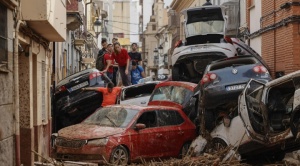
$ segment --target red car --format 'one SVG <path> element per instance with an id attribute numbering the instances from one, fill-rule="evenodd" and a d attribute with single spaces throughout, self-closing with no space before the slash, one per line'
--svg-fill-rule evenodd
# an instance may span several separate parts
<path id="1" fill-rule="evenodd" d="M 156 86 L 149 100 L 148 105 L 152 105 L 169 106 L 177 107 L 183 110 L 184 112 L 188 117 L 188 118 L 196 124 L 197 122 L 197 116 L 198 96 L 197 84 L 192 83 L 188 82 L 178 81 L 165 81 L 167 82 L 162 82 L 156 85 Z"/>
<path id="2" fill-rule="evenodd" d="M 58 160 L 83 161 L 96 162 L 100 163 L 107 161 L 115 165 L 123 165 L 131 162 L 140 161 L 141 158 L 146 160 L 155 158 L 178 157 L 186 152 L 192 140 L 196 137 L 195 126 L 180 109 L 173 107 L 168 107 L 150 106 L 146 107 L 127 105 L 114 105 L 99 109 L 89 117 L 81 123 L 61 129 L 56 135 L 52 137 L 53 147 L 53 157 Z"/>

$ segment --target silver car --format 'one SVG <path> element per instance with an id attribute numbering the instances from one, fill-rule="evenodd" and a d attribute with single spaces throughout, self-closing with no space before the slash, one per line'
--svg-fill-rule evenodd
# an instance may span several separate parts
<path id="1" fill-rule="evenodd" d="M 149 99 L 155 87 L 159 82 L 160 81 L 148 81 L 150 82 L 140 83 L 142 84 L 137 84 L 125 87 L 122 88 L 121 95 L 118 102 L 120 104 L 129 104 L 134 105 L 147 106 Z"/>
<path id="2" fill-rule="evenodd" d="M 233 146 L 236 151 L 242 158 L 257 157 L 263 156 L 273 160 L 282 160 L 284 157 L 286 152 L 288 152 L 300 149 L 300 144 L 299 140 L 300 136 L 300 88 L 300 71 L 297 71 L 284 76 L 264 84 L 264 83 L 254 80 L 250 80 L 243 91 L 239 98 L 238 109 L 232 112 L 229 116 L 225 116 L 220 120 L 218 125 L 211 133 L 215 147 Z"/>

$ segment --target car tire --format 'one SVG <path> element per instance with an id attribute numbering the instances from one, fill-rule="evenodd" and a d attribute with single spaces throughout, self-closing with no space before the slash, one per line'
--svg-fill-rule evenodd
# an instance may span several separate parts
<path id="1" fill-rule="evenodd" d="M 112 152 L 110 157 L 110 161 L 109 162 L 114 165 L 127 165 L 129 162 L 129 153 L 125 147 L 121 145 L 121 146 L 116 147 Z"/>
<path id="2" fill-rule="evenodd" d="M 179 156 L 179 158 L 184 158 L 184 157 L 189 155 L 190 153 L 189 152 L 189 148 L 191 144 L 190 142 L 186 142 L 188 143 L 184 143 L 184 144 L 181 148 Z"/>
<path id="3" fill-rule="evenodd" d="M 215 119 L 214 110 L 209 109 L 205 109 L 204 112 L 205 127 L 207 131 L 212 131 L 214 129 L 215 125 L 215 121 L 216 121 Z"/>
<path id="4" fill-rule="evenodd" d="M 219 138 L 214 138 L 212 141 L 212 148 L 214 152 L 218 152 L 222 150 L 223 150 L 228 147 L 227 143 L 223 140 Z"/>

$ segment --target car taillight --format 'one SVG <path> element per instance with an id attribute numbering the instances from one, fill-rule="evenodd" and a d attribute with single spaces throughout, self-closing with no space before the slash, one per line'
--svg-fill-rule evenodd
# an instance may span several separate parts
<path id="1" fill-rule="evenodd" d="M 231 44 L 233 44 L 233 43 L 232 39 L 228 36 L 224 36 L 225 41 Z"/>
<path id="2" fill-rule="evenodd" d="M 64 86 L 60 86 L 56 92 L 57 93 L 62 92 L 67 90 L 68 89 Z"/>
<path id="3" fill-rule="evenodd" d="M 174 46 L 176 49 L 176 47 L 180 47 L 182 44 L 182 40 L 179 40 L 179 42 L 178 40 Z"/>
<path id="4" fill-rule="evenodd" d="M 201 81 L 201 84 L 204 84 L 214 80 L 217 78 L 217 75 L 213 73 L 209 73 L 205 75 L 204 75 Z"/>
<path id="5" fill-rule="evenodd" d="M 253 70 L 254 72 L 259 73 L 266 73 L 267 71 L 267 70 L 264 66 L 260 65 L 256 66 L 253 68 Z"/>
<path id="6" fill-rule="evenodd" d="M 89 75 L 89 79 L 91 80 L 97 77 L 103 75 L 99 72 L 94 72 Z"/>

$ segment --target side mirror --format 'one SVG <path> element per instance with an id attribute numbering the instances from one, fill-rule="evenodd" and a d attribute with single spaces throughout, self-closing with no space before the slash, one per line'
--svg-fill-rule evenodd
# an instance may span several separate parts
<path id="1" fill-rule="evenodd" d="M 135 129 L 138 130 L 145 129 L 146 127 L 146 125 L 141 123 L 137 123 L 135 126 Z"/>

